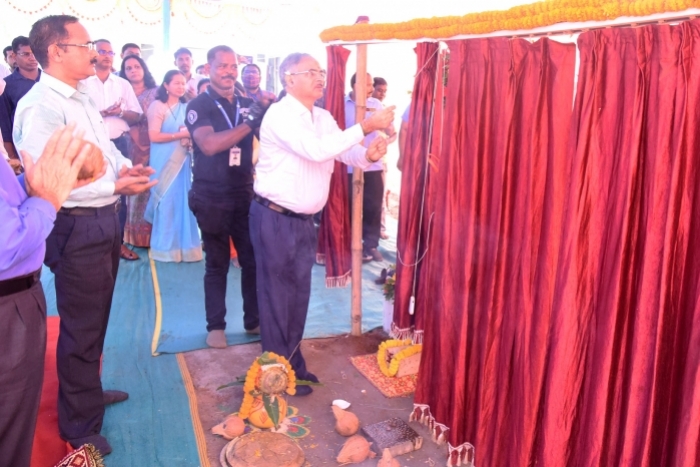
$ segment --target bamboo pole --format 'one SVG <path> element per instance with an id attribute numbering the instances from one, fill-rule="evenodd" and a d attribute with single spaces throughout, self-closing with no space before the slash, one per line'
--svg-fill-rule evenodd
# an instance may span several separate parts
<path id="1" fill-rule="evenodd" d="M 352 186 L 352 272 L 351 274 L 352 284 L 351 332 L 352 336 L 360 336 L 362 332 L 362 232 L 362 215 L 364 178 L 362 169 L 356 167 L 353 169 Z M 355 98 L 356 112 L 356 123 L 363 122 L 365 115 L 367 83 L 367 44 L 357 45 L 357 65 Z"/>

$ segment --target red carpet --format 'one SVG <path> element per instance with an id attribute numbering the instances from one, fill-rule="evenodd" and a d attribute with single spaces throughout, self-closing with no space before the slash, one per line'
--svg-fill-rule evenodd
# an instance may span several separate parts
<path id="1" fill-rule="evenodd" d="M 55 316 L 47 318 L 47 343 L 44 373 L 44 378 L 40 406 L 35 434 L 32 454 L 31 467 L 52 467 L 62 459 L 67 453 L 66 443 L 59 436 L 57 421 L 57 403 L 58 383 L 56 365 L 56 345 L 59 332 L 60 318 Z"/>

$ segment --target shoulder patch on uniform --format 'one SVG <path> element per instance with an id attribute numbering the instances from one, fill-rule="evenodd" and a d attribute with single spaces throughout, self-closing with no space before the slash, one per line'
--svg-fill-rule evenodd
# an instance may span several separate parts
<path id="1" fill-rule="evenodd" d="M 196 111 L 194 110 L 189 110 L 187 115 L 187 119 L 190 124 L 194 124 L 197 120 L 198 116 Z"/>

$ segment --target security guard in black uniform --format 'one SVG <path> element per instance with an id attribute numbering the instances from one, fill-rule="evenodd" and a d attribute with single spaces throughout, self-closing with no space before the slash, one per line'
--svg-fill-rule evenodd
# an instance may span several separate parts
<path id="1" fill-rule="evenodd" d="M 194 152 L 193 185 L 189 195 L 189 205 L 196 218 L 201 231 L 205 252 L 205 271 L 204 282 L 207 325 L 207 345 L 216 348 L 225 348 L 226 281 L 230 260 L 229 237 L 233 238 L 242 270 L 241 287 L 243 299 L 244 327 L 248 333 L 259 334 L 259 320 L 256 290 L 256 264 L 249 234 L 248 214 L 253 196 L 253 137 L 269 104 L 265 102 L 256 103 L 252 100 L 235 95 L 235 83 L 238 75 L 236 54 L 229 46 L 217 46 L 208 51 L 207 58 L 211 82 L 208 90 L 188 103 L 186 124 L 193 138 Z"/>

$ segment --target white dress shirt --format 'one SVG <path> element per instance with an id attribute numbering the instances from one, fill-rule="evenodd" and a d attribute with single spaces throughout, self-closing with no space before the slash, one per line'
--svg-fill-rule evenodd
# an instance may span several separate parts
<path id="1" fill-rule="evenodd" d="M 97 108 L 88 95 L 86 87 L 81 82 L 76 89 L 44 72 L 39 80 L 19 102 L 16 110 L 13 131 L 13 139 L 17 149 L 27 151 L 35 162 L 40 157 L 47 142 L 56 129 L 70 122 L 76 122 L 76 129 L 86 130 L 83 138 L 99 146 L 108 163 L 106 174 L 94 182 L 72 191 L 68 199 L 62 206 L 69 208 L 78 206 L 87 207 L 101 207 L 115 202 L 120 196 L 114 194 L 116 180 L 122 166 L 132 167 L 131 161 L 123 156 L 110 140 L 107 128 Z"/>
<path id="2" fill-rule="evenodd" d="M 1 133 L 0 136 L 0 156 L 6 160 L 9 160 L 9 156 L 4 146 L 4 142 L 3 141 Z M 0 78 L 0 95 L 2 95 L 4 91 L 6 84 L 7 83 L 3 80 L 5 79 Z"/>
<path id="3" fill-rule="evenodd" d="M 142 114 L 143 112 L 141 107 L 130 83 L 126 80 L 120 77 L 110 73 L 104 84 L 101 79 L 94 75 L 82 81 L 86 86 L 88 94 L 97 107 L 98 111 L 102 111 L 111 106 L 119 100 L 121 103 L 121 109 L 124 111 L 132 111 L 138 114 Z M 117 116 L 110 116 L 103 118 L 106 124 L 108 129 L 110 139 L 114 139 L 118 138 L 129 131 L 129 125 L 124 119 Z"/>
<path id="4" fill-rule="evenodd" d="M 345 98 L 345 109 L 346 129 L 355 124 L 356 116 L 356 103 L 348 94 Z M 384 108 L 382 103 L 377 99 L 369 96 L 366 101 L 366 106 L 365 119 L 369 118 L 374 111 L 382 110 Z M 384 171 L 384 166 L 382 160 L 380 160 L 372 164 L 367 168 L 366 167 L 365 172 L 374 171 Z M 379 135 L 379 131 L 373 131 L 372 133 L 368 134 L 364 140 L 364 145 L 367 146 Z M 348 173 L 352 173 L 353 169 L 348 166 Z"/>
<path id="5" fill-rule="evenodd" d="M 198 94 L 197 89 L 198 85 L 201 80 L 205 78 L 205 77 L 196 73 L 191 73 L 191 76 L 189 80 L 187 80 L 186 85 L 186 91 L 188 91 L 196 96 Z"/>
<path id="6" fill-rule="evenodd" d="M 326 203 L 328 197 L 330 181 L 336 159 L 349 165 L 365 168 L 371 164 L 366 158 L 366 148 L 360 145 L 364 137 L 361 125 L 354 125 L 344 131 L 340 130 L 335 120 L 328 111 L 314 106 L 312 112 L 291 95 L 286 95 L 281 101 L 272 105 L 264 116 L 260 131 L 260 146 L 254 189 L 257 194 L 292 211 L 303 214 L 313 214 L 321 210 Z"/>
<path id="7" fill-rule="evenodd" d="M 2 80 L 7 76 L 9 76 L 12 72 L 8 67 L 1 63 L 0 64 L 0 80 Z"/>

